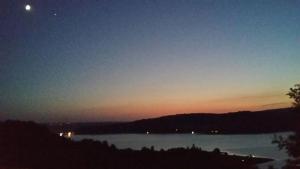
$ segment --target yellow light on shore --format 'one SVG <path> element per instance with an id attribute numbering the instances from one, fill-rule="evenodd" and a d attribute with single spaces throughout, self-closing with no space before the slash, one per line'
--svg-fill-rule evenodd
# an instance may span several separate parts
<path id="1" fill-rule="evenodd" d="M 72 136 L 72 132 L 69 131 L 67 134 L 67 138 L 68 136 L 69 138 Z"/>

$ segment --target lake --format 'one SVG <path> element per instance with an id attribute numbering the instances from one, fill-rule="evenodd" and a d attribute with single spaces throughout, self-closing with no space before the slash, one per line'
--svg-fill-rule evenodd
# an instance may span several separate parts
<path id="1" fill-rule="evenodd" d="M 262 157 L 267 157 L 276 160 L 272 163 L 264 164 L 264 166 L 271 164 L 277 166 L 281 166 L 288 157 L 284 150 L 280 151 L 276 145 L 271 143 L 275 134 L 280 135 L 285 137 L 291 134 L 287 132 L 285 133 L 260 134 L 240 135 L 216 135 L 194 134 L 117 134 L 95 135 L 74 135 L 73 139 L 75 140 L 90 139 L 102 141 L 106 141 L 110 144 L 114 144 L 116 147 L 121 149 L 128 148 L 139 150 L 143 147 L 149 147 L 153 146 L 156 150 L 173 148 L 178 147 L 190 147 L 194 144 L 196 146 L 209 151 L 213 150 L 214 148 L 218 148 L 222 151 L 227 152 L 230 154 L 243 155 L 252 155 Z"/>

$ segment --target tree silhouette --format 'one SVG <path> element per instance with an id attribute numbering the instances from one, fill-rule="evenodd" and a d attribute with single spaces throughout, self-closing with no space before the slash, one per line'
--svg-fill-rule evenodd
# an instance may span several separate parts
<path id="1" fill-rule="evenodd" d="M 275 139 L 273 143 L 277 143 L 280 149 L 281 149 L 285 148 L 290 158 L 287 161 L 287 163 L 285 167 L 284 165 L 284 169 L 300 169 L 300 130 L 299 125 L 298 128 L 293 132 L 295 133 L 291 135 L 286 138 L 281 137 L 281 136 Z M 290 88 L 290 90 L 287 94 L 290 98 L 294 100 L 293 105 L 295 113 L 299 114 L 300 110 L 300 84 L 297 84 L 293 87 L 295 88 Z M 300 116 L 297 116 L 300 123 Z"/>
<path id="2" fill-rule="evenodd" d="M 287 94 L 290 98 L 294 100 L 294 103 L 293 104 L 296 109 L 300 109 L 300 84 L 297 84 L 293 87 L 295 88 L 290 88 L 290 92 L 287 93 Z"/>

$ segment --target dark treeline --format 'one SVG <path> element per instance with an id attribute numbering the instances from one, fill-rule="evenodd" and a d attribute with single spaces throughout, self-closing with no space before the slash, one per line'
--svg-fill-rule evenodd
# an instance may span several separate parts
<path id="1" fill-rule="evenodd" d="M 54 129 L 57 132 L 65 130 L 71 130 L 78 134 L 97 134 L 120 133 L 146 133 L 147 131 L 151 133 L 190 133 L 193 131 L 196 133 L 223 134 L 239 134 L 262 133 L 293 131 L 298 124 L 299 114 L 292 110 L 294 109 L 286 108 L 284 109 L 280 109 L 260 111 L 252 112 L 248 111 L 232 113 L 218 114 L 205 114 L 201 113 L 187 114 L 183 114 L 159 117 L 159 118 L 146 119 L 124 123 L 110 123 L 106 124 L 96 123 L 87 123 L 63 125 L 55 125 L 50 128 Z"/>
<path id="2" fill-rule="evenodd" d="M 7 121 L 0 123 L 0 168 L 11 168 L 15 169 L 19 168 L 38 169 L 92 169 L 96 168 L 109 169 L 168 169 L 221 169 L 246 169 L 255 168 L 255 164 L 269 161 L 269 159 L 246 157 L 228 155 L 216 149 L 212 152 L 208 152 L 195 147 L 187 148 L 177 148 L 166 150 L 156 151 L 152 148 L 143 148 L 141 151 L 128 149 L 119 150 L 113 145 L 109 145 L 106 141 L 102 142 L 90 140 L 85 140 L 78 142 L 59 136 L 51 132 L 45 127 L 32 122 Z"/>

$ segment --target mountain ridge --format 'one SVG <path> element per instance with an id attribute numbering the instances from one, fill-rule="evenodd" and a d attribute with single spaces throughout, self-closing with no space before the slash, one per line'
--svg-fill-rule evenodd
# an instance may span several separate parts
<path id="1" fill-rule="evenodd" d="M 291 108 L 284 108 L 280 109 L 276 109 L 257 111 L 242 111 L 217 114 L 207 113 L 191 113 L 170 115 L 153 118 L 137 120 L 129 122 L 111 123 L 103 125 L 103 123 L 83 123 L 75 125 L 64 126 L 59 130 L 64 130 L 66 129 L 71 130 L 78 134 L 106 134 L 129 133 L 144 133 L 148 134 L 153 133 L 161 134 L 168 133 L 194 133 L 217 134 L 242 134 L 261 133 L 280 132 L 291 131 L 297 127 L 298 120 L 300 116 L 300 113 Z"/>

